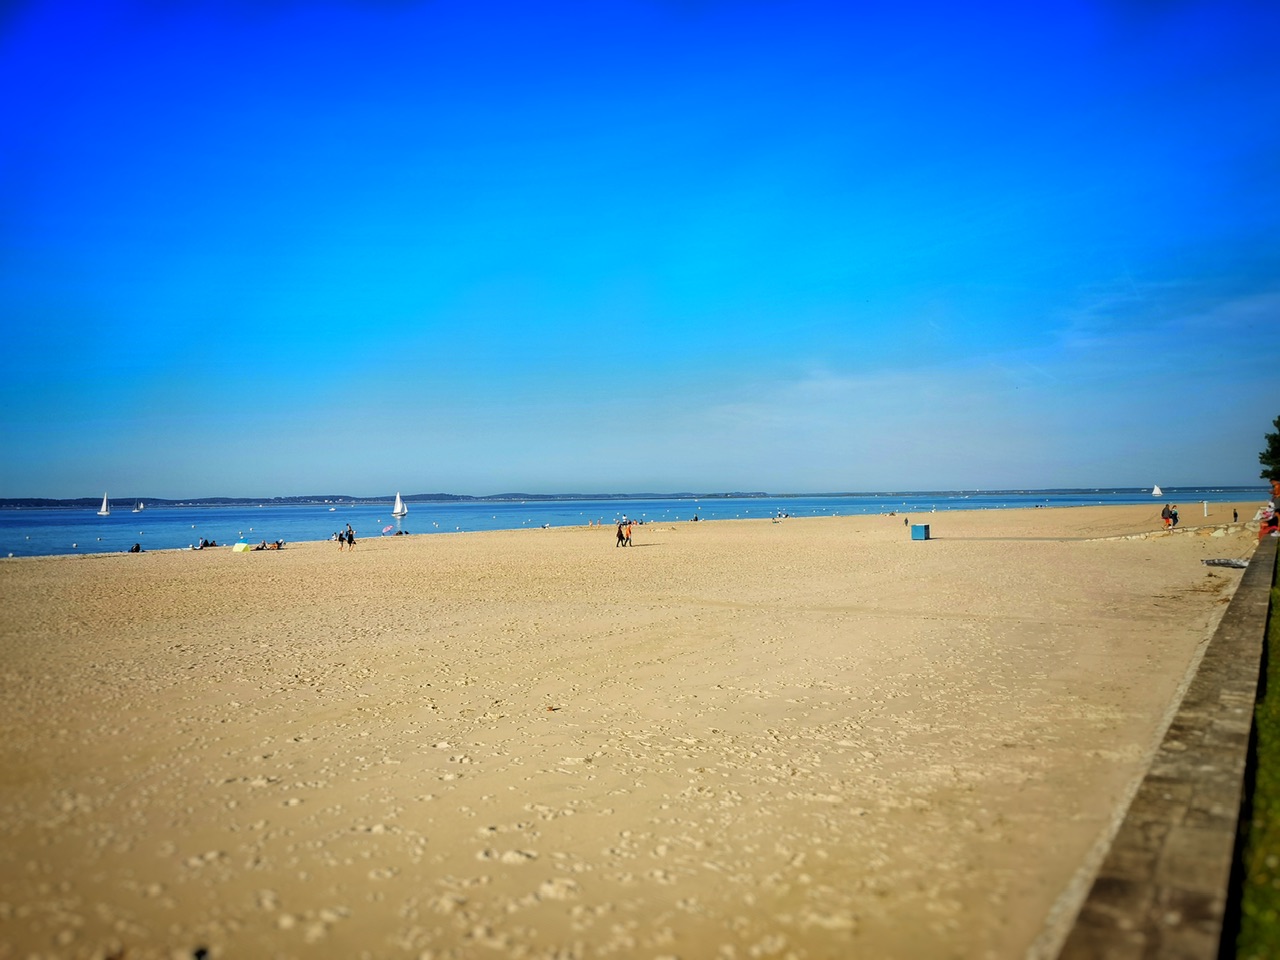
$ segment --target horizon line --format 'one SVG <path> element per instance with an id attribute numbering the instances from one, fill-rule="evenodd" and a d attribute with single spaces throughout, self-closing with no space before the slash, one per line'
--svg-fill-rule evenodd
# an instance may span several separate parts
<path id="1" fill-rule="evenodd" d="M 1097 492 L 1144 491 L 1154 489 L 1154 485 L 1091 485 L 1043 487 L 1016 486 L 1010 487 L 965 487 L 826 491 L 776 492 L 748 490 L 726 490 L 706 492 L 678 491 L 526 493 L 517 491 L 482 495 L 441 492 L 408 494 L 399 494 L 403 500 L 410 502 L 461 500 L 576 500 L 736 498 L 857 497 L 968 493 L 1006 494 L 1010 493 Z M 325 503 L 346 502 L 360 503 L 393 500 L 397 493 L 371 495 L 309 494 L 258 496 L 141 497 L 135 496 L 108 497 L 108 503 L 150 502 L 156 504 L 192 504 L 218 501 L 266 503 L 297 502 Z M 97 495 L 86 497 L 1 497 L 0 506 L 37 503 L 54 506 L 98 503 Z M 1247 484 L 1231 483 L 1184 484 L 1166 486 L 1161 490 L 1245 490 L 1255 487 L 1266 490 L 1267 481 L 1261 479 Z"/>

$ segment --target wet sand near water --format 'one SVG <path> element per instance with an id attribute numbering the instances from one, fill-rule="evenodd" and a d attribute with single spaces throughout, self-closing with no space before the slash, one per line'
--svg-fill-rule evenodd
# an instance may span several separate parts
<path id="1" fill-rule="evenodd" d="M 631 548 L 615 548 L 612 526 L 366 539 L 348 554 L 329 543 L 290 544 L 281 552 L 186 551 L 8 560 L 0 575 L 0 957 L 129 957 L 300 957 L 1007 958 L 1049 955 L 1241 574 L 1200 560 L 1250 556 L 1257 535 L 1239 527 L 1159 533 L 1158 505 L 923 514 L 933 540 L 912 542 L 900 516 L 640 524 Z M 1229 521 L 1232 503 L 1183 509 L 1183 527 Z"/>

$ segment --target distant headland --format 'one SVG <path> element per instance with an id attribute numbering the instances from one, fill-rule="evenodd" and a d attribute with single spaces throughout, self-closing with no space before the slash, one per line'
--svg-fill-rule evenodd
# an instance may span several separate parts
<path id="1" fill-rule="evenodd" d="M 405 503 L 463 503 L 512 502 L 678 500 L 779 499 L 819 497 L 846 498 L 871 498 L 895 496 L 1024 496 L 1031 494 L 1050 496 L 1078 496 L 1083 493 L 1146 494 L 1151 488 L 1110 486 L 1104 487 L 961 489 L 800 492 L 782 493 L 758 491 L 686 492 L 535 493 L 514 492 L 480 496 L 439 492 L 400 495 Z M 375 496 L 357 496 L 342 494 L 260 497 L 225 497 L 171 498 L 139 496 L 109 498 L 109 506 L 120 509 L 131 509 L 142 503 L 146 508 L 268 506 L 321 506 L 379 504 L 394 501 L 395 491 Z M 0 498 L 0 509 L 98 508 L 102 497 L 63 498 Z M 1168 487 L 1154 494 L 1176 497 L 1179 490 L 1197 501 L 1204 492 L 1254 494 L 1261 484 L 1214 484 Z"/>
<path id="2" fill-rule="evenodd" d="M 577 493 L 549 494 L 508 493 L 480 496 L 440 493 L 424 493 L 401 496 L 405 503 L 441 502 L 509 502 L 582 500 L 597 501 L 651 499 L 667 500 L 760 498 L 775 496 L 764 492 L 676 493 Z M 373 504 L 393 501 L 395 492 L 379 496 L 323 495 L 260 497 L 211 497 L 176 499 L 153 497 L 130 497 L 108 498 L 111 507 L 128 508 L 142 502 L 147 507 L 211 507 L 232 506 Z M 45 498 L 14 498 L 0 499 L 0 509 L 82 508 L 100 506 L 101 497 L 63 499 Z"/>

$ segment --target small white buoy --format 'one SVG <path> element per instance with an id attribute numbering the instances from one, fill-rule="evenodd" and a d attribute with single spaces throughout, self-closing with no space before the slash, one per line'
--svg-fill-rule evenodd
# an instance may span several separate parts
<path id="1" fill-rule="evenodd" d="M 78 543 L 73 543 L 72 545 L 73 549 L 79 548 L 78 547 Z"/>

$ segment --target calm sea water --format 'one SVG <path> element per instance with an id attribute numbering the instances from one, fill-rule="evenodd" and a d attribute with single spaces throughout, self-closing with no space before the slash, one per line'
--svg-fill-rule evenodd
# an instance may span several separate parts
<path id="1" fill-rule="evenodd" d="M 1068 489 L 1058 490 L 883 493 L 839 496 L 785 496 L 754 498 L 645 499 L 408 503 L 409 515 L 398 525 L 408 534 L 427 534 L 582 525 L 596 521 L 612 524 L 626 516 L 642 522 L 737 519 L 769 519 L 782 512 L 794 517 L 867 515 L 891 512 L 921 515 L 937 511 L 1121 504 L 1152 504 L 1153 518 L 1164 501 L 1179 504 L 1184 523 L 1193 524 L 1202 513 L 1201 502 L 1265 502 L 1268 493 L 1260 486 L 1164 488 L 1162 498 L 1152 498 L 1149 488 Z M 391 501 L 384 504 L 344 504 L 331 511 L 328 506 L 149 507 L 138 513 L 115 507 L 110 517 L 97 517 L 94 509 L 0 509 L 0 557 L 127 551 L 136 542 L 145 550 L 185 549 L 204 538 L 225 546 L 243 540 L 254 543 L 279 539 L 289 542 L 325 540 L 350 523 L 359 539 L 395 534 Z"/>

